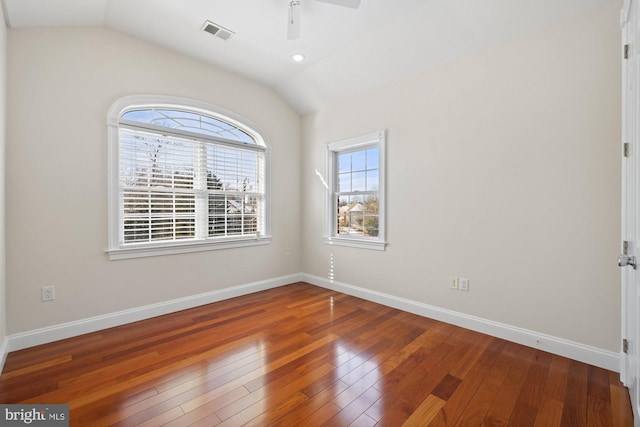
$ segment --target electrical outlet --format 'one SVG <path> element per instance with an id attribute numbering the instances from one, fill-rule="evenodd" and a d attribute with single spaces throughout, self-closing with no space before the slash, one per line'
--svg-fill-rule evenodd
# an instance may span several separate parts
<path id="1" fill-rule="evenodd" d="M 457 277 L 455 277 L 451 276 L 449 280 L 449 285 L 451 289 L 457 290 L 459 286 L 459 281 Z"/>
<path id="2" fill-rule="evenodd" d="M 459 281 L 459 289 L 463 291 L 469 291 L 469 279 L 467 278 L 460 278 Z"/>
<path id="3" fill-rule="evenodd" d="M 285 261 L 290 262 L 292 258 L 291 259 L 291 254 L 290 252 L 286 252 L 285 255 Z"/>
<path id="4" fill-rule="evenodd" d="M 51 301 L 55 300 L 56 295 L 55 294 L 55 286 L 48 286 L 46 287 L 41 287 L 41 300 L 44 301 Z"/>

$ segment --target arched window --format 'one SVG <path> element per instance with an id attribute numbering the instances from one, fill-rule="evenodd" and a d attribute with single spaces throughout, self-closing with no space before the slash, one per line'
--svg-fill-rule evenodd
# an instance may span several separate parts
<path id="1" fill-rule="evenodd" d="M 114 259 L 205 250 L 268 243 L 267 200 L 267 152 L 264 137 L 256 128 L 234 114 L 216 107 L 190 100 L 162 97 L 129 97 L 116 102 L 109 112 L 110 174 L 110 258 Z"/>

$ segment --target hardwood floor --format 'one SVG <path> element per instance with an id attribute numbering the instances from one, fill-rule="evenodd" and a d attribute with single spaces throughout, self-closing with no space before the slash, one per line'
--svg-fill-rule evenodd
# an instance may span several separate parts
<path id="1" fill-rule="evenodd" d="M 16 352 L 8 356 L 0 382 L 0 403 L 69 403 L 72 426 L 242 426 L 451 426 L 633 426 L 628 392 L 619 381 L 618 374 L 544 352 L 303 283 L 295 284 Z"/>

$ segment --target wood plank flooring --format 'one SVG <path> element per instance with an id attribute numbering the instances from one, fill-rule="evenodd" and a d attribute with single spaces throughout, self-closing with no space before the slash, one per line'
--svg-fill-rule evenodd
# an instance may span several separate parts
<path id="1" fill-rule="evenodd" d="M 69 403 L 72 426 L 439 426 L 633 426 L 628 392 L 619 381 L 618 374 L 544 352 L 304 283 L 291 285 L 11 353 L 0 378 L 0 403 Z"/>

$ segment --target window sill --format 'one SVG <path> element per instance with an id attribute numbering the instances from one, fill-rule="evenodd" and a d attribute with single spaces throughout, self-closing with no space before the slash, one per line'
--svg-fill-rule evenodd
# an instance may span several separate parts
<path id="1" fill-rule="evenodd" d="M 258 238 L 250 238 L 227 240 L 218 241 L 194 242 L 175 244 L 152 246 L 148 246 L 142 245 L 111 249 L 105 251 L 108 255 L 110 260 L 117 260 L 135 258 L 159 256 L 177 254 L 197 252 L 224 249 L 253 246 L 270 244 L 271 236 L 261 236 Z"/>
<path id="2" fill-rule="evenodd" d="M 376 240 L 371 240 L 348 238 L 336 237 L 332 237 L 324 236 L 323 239 L 325 244 L 341 246 L 353 247 L 367 249 L 383 251 L 386 249 L 387 242 Z"/>

